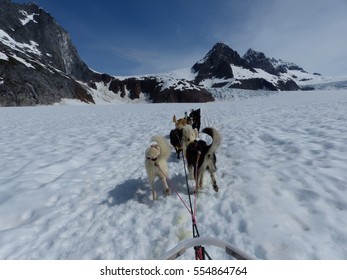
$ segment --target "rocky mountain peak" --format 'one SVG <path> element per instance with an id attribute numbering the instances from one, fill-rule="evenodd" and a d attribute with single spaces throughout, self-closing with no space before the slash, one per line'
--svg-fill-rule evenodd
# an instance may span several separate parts
<path id="1" fill-rule="evenodd" d="M 268 57 L 267 58 L 263 52 L 256 51 L 252 49 L 248 49 L 246 53 L 244 54 L 243 58 L 247 63 L 248 67 L 253 68 L 259 68 L 271 74 L 276 75 L 278 74 L 270 59 Z"/>
<path id="2" fill-rule="evenodd" d="M 78 81 L 89 82 L 95 75 L 80 58 L 67 32 L 57 24 L 53 17 L 34 3 L 24 4 L 17 4 L 10 1 L 0 0 L 0 78 L 0 106 L 15 106 L 58 103 L 62 98 L 77 98 L 87 102 L 93 102 L 93 98 Z"/>
<path id="3" fill-rule="evenodd" d="M 284 61 L 280 59 L 271 58 L 270 60 L 272 64 L 276 69 L 277 72 L 280 73 L 287 73 L 288 70 L 296 70 L 300 71 L 304 73 L 307 73 L 303 68 L 295 64 L 296 63 L 288 62 Z"/>
<path id="4" fill-rule="evenodd" d="M 51 15 L 34 3 L 24 4 L 16 4 L 9 1 L 4 1 L 0 8 L 0 27 L 7 35 L 11 39 L 19 43 L 16 50 L 21 52 L 30 53 L 30 58 L 53 67 L 79 80 L 87 81 L 92 77 L 91 72 L 85 64 L 80 58 L 76 49 L 73 44 L 69 35 L 64 29 L 59 26 Z M 20 44 L 24 44 L 24 48 L 20 49 Z M 30 48 L 35 51 L 30 52 Z"/>
<path id="5" fill-rule="evenodd" d="M 8 0 L 0 0 L 0 106 L 24 106 L 60 102 L 62 98 L 77 99 L 90 103 L 100 100 L 109 101 L 123 99 L 137 99 L 142 95 L 153 102 L 207 102 L 215 100 L 209 89 L 218 87 L 256 90 L 260 89 L 273 90 L 299 90 L 298 86 L 294 80 L 298 69 L 302 73 L 303 69 L 292 63 L 288 63 L 281 60 L 270 59 L 263 53 L 249 49 L 243 57 L 223 42 L 216 43 L 204 57 L 193 65 L 189 74 L 177 75 L 161 74 L 150 76 L 127 78 L 118 78 L 105 74 L 94 73 L 80 58 L 67 31 L 60 27 L 53 17 L 34 3 L 26 4 L 16 4 Z"/>
<path id="6" fill-rule="evenodd" d="M 194 82 L 199 85 L 204 84 L 209 84 L 213 87 L 219 87 L 238 88 L 254 90 L 262 89 L 271 90 L 298 90 L 299 88 L 295 82 L 287 75 L 286 77 L 282 76 L 277 65 L 274 67 L 274 61 L 269 58 L 262 52 L 256 51 L 252 49 L 249 49 L 242 58 L 241 56 L 227 45 L 220 42 L 215 44 L 202 60 L 198 61 L 192 68 L 192 72 L 197 74 L 196 75 Z"/>
<path id="7" fill-rule="evenodd" d="M 202 61 L 206 61 L 207 60 L 211 62 L 212 64 L 216 64 L 222 61 L 224 61 L 230 64 L 237 65 L 235 66 L 240 66 L 244 63 L 243 62 L 239 54 L 227 45 L 221 42 L 217 42 L 212 48 L 206 55 L 203 59 Z"/>
<path id="8" fill-rule="evenodd" d="M 232 49 L 227 45 L 223 43 L 219 42 L 213 46 L 211 50 L 207 53 L 203 59 L 192 66 L 192 72 L 197 73 L 195 81 L 196 83 L 200 83 L 202 80 L 212 78 L 212 77 L 219 78 L 233 78 L 233 72 L 230 64 L 241 66 L 244 62 L 237 52 Z"/>

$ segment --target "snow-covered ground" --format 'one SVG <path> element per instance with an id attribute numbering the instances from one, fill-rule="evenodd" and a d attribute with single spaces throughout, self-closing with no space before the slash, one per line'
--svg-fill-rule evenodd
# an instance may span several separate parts
<path id="1" fill-rule="evenodd" d="M 183 116 L 185 111 L 200 107 L 202 114 L 202 127 L 212 126 L 219 130 L 223 138 L 217 154 L 217 180 L 220 190 L 217 194 L 210 185 L 210 178 L 205 175 L 205 188 L 199 195 L 197 201 L 197 219 L 200 235 L 216 237 L 236 246 L 258 259 L 347 259 L 347 90 L 336 91 L 284 92 L 258 97 L 240 98 L 204 104 L 157 104 L 69 105 L 11 108 L 0 108 L 0 259 L 157 259 L 184 240 L 192 237 L 191 217 L 175 193 L 166 198 L 162 195 L 153 203 L 144 165 L 144 151 L 150 143 L 151 136 L 158 134 L 167 137 L 173 126 L 172 115 Z M 169 163 L 170 172 L 169 184 L 175 187 L 184 200 L 188 201 L 185 182 L 183 162 L 177 160 L 173 151 Z M 229 258 L 224 251 L 213 247 L 205 247 L 213 259 Z M 184 259 L 194 259 L 193 249 L 180 257 Z M 162 186 L 158 180 L 157 189 L 161 195 Z"/>

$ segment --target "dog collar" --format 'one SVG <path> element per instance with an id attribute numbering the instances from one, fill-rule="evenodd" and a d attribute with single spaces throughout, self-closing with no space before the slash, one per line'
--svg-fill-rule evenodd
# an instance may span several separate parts
<path id="1" fill-rule="evenodd" d="M 147 157 L 145 158 L 152 161 L 156 161 L 158 159 L 156 158 Z"/>

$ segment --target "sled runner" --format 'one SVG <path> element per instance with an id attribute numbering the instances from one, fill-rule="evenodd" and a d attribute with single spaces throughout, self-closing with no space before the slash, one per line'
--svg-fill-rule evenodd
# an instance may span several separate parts
<path id="1" fill-rule="evenodd" d="M 169 251 L 162 256 L 161 259 L 166 260 L 174 260 L 185 253 L 187 249 L 194 247 L 195 248 L 198 246 L 211 246 L 218 247 L 224 249 L 227 254 L 231 255 L 234 259 L 241 260 L 254 260 L 255 258 L 249 255 L 241 250 L 230 244 L 222 240 L 212 237 L 195 237 L 186 240 L 182 242 L 174 248 Z"/>

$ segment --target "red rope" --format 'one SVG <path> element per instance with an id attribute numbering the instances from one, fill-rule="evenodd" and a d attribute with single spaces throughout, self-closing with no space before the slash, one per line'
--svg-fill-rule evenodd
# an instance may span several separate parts
<path id="1" fill-rule="evenodd" d="M 190 214 L 192 218 L 193 230 L 193 236 L 196 237 L 194 233 L 194 229 L 195 229 L 197 233 L 197 237 L 199 234 L 197 230 L 196 211 L 197 207 L 197 201 L 198 177 L 198 168 L 197 170 L 200 154 L 199 152 L 198 157 L 196 164 L 196 184 L 194 192 L 195 193 L 194 198 L 194 211 L 189 209 L 188 205 L 185 202 L 174 186 L 168 180 L 168 178 L 164 173 L 158 164 L 155 163 L 155 165 L 165 177 L 168 184 L 169 188 L 174 190 L 174 191 L 181 201 Z M 195 248 L 194 246 L 195 252 L 195 256 L 196 260 L 204 260 L 205 258 L 205 253 L 206 253 L 209 258 L 210 260 L 210 258 L 206 252 L 205 252 L 204 247 L 200 246 L 196 246 Z M 188 190 L 189 192 L 189 187 Z"/>
<path id="2" fill-rule="evenodd" d="M 180 194 L 178 192 L 176 188 L 171 186 L 171 184 L 168 184 L 170 188 L 173 188 L 174 190 L 174 191 L 179 198 L 182 202 L 185 207 L 191 215 L 194 223 L 196 223 L 195 218 L 193 214 L 186 203 L 184 201 Z"/>
<path id="3" fill-rule="evenodd" d="M 180 194 L 178 192 L 176 188 L 171 185 L 170 181 L 168 181 L 168 177 L 167 176 L 166 177 L 164 173 L 158 164 L 156 164 L 156 166 L 165 177 L 170 188 L 171 190 L 172 188 L 181 201 L 192 217 L 194 223 L 196 224 L 196 222 L 195 218 L 193 214 L 186 203 L 184 201 Z"/>
<path id="4" fill-rule="evenodd" d="M 181 201 L 192 217 L 192 220 L 193 226 L 196 226 L 197 222 L 196 221 L 197 203 L 198 183 L 198 164 L 201 153 L 199 150 L 197 160 L 195 166 L 195 179 L 194 198 L 194 210 L 192 214 L 192 212 L 189 208 L 187 204 L 186 204 L 181 196 L 178 192 L 176 188 L 171 185 L 170 181 L 168 181 L 168 178 L 161 169 L 159 165 L 157 164 L 155 164 L 156 166 L 165 177 L 170 188 L 171 190 L 172 188 Z"/>
<path id="5" fill-rule="evenodd" d="M 205 259 L 204 254 L 204 248 L 201 246 L 196 246 L 195 248 L 194 246 L 195 252 L 195 256 L 196 260 L 203 260 Z"/>

